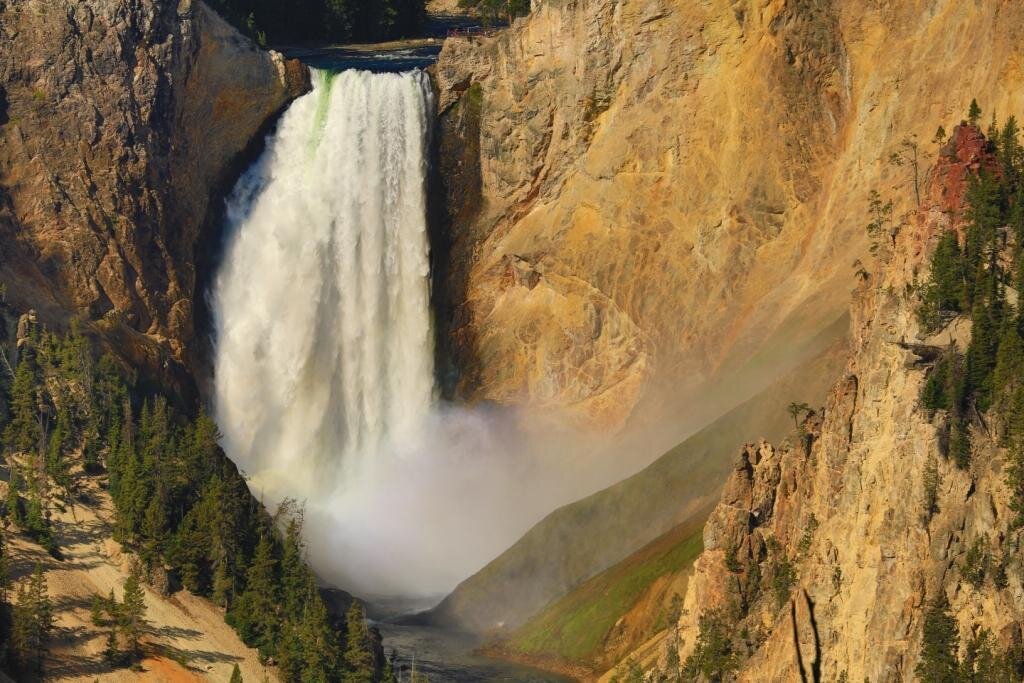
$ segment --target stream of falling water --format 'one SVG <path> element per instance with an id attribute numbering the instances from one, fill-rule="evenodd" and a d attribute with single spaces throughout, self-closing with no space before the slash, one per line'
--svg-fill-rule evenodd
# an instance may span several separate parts
<path id="1" fill-rule="evenodd" d="M 430 84 L 422 71 L 384 75 L 352 70 L 336 74 L 316 70 L 313 90 L 288 109 L 260 161 L 243 176 L 228 202 L 230 244 L 214 290 L 217 342 L 216 365 L 216 412 L 228 454 L 272 499 L 287 496 L 316 500 L 326 493 L 336 493 L 369 467 L 385 442 L 415 433 L 431 406 L 434 386 L 425 185 L 431 102 Z"/>

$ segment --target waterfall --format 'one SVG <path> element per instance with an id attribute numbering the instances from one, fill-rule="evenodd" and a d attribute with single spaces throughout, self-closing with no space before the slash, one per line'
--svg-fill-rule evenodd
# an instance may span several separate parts
<path id="1" fill-rule="evenodd" d="M 557 505 L 591 491 L 594 467 L 576 468 L 568 454 L 590 451 L 578 435 L 558 436 L 545 430 L 534 443 L 520 432 L 514 412 L 487 407 L 449 406 L 435 401 L 425 186 L 432 103 L 430 83 L 421 71 L 390 75 L 347 70 L 338 74 L 315 72 L 313 92 L 295 101 L 282 118 L 263 155 L 237 184 L 227 203 L 227 248 L 211 294 L 216 336 L 215 414 L 226 453 L 242 470 L 254 494 L 272 508 L 289 497 L 304 504 L 309 557 L 320 579 L 367 597 L 389 595 L 422 596 L 443 594 L 495 556 Z"/>
<path id="2" fill-rule="evenodd" d="M 399 74 L 314 71 L 314 89 L 289 107 L 259 161 L 241 178 L 228 201 L 228 246 L 213 291 L 216 344 L 215 410 L 226 452 L 248 476 L 255 491 L 277 501 L 286 496 L 316 503 L 326 495 L 336 495 L 369 468 L 384 445 L 416 433 L 431 407 L 434 392 L 433 343 L 429 305 L 429 250 L 426 227 L 426 177 L 432 94 L 427 76 L 418 71 Z"/>

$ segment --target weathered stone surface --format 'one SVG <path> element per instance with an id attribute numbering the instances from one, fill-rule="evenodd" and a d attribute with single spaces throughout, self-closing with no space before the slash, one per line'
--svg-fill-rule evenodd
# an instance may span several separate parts
<path id="1" fill-rule="evenodd" d="M 437 67 L 442 144 L 461 152 L 476 145 L 476 172 L 448 189 L 458 208 L 452 227 L 452 288 L 464 293 L 440 319 L 453 332 L 454 354 L 463 370 L 462 396 L 567 413 L 568 419 L 615 430 L 632 418 L 687 415 L 766 382 L 801 351 L 807 340 L 845 310 L 856 276 L 852 263 L 865 255 L 868 193 L 875 188 L 896 202 L 896 216 L 912 207 L 911 169 L 886 163 L 905 136 L 915 135 L 930 159 L 937 124 L 952 128 L 976 96 L 988 115 L 1023 109 L 1021 3 L 887 0 L 870 3 L 842 0 L 669 2 L 665 0 L 549 0 L 496 38 L 447 40 Z M 510 256 L 526 260 L 542 277 L 533 289 L 509 285 L 505 263 Z M 467 96 L 479 114 L 463 116 Z M 479 197 L 467 210 L 463 197 Z"/>
<path id="2" fill-rule="evenodd" d="M 72 314 L 94 320 L 125 356 L 151 372 L 166 373 L 186 362 L 194 329 L 196 254 L 210 202 L 230 179 L 239 155 L 282 106 L 309 86 L 306 67 L 258 49 L 200 2 L 140 0 L 23 0 L 0 3 L 0 272 L 12 303 L 36 306 L 44 323 L 59 324 Z"/>

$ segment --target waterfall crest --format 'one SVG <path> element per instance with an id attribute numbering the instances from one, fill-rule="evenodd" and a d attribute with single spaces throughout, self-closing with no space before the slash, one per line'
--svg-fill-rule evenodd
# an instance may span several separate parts
<path id="1" fill-rule="evenodd" d="M 216 332 L 216 414 L 227 453 L 251 479 L 251 485 L 275 500 L 287 496 L 315 502 L 321 492 L 336 493 L 373 464 L 374 456 L 386 442 L 415 433 L 430 409 L 434 392 L 433 343 L 429 305 L 429 251 L 426 223 L 426 176 L 432 93 L 427 77 L 420 71 L 397 74 L 346 71 L 339 74 L 314 72 L 314 90 L 290 106 L 260 160 L 243 176 L 227 202 L 229 245 L 212 293 Z"/>

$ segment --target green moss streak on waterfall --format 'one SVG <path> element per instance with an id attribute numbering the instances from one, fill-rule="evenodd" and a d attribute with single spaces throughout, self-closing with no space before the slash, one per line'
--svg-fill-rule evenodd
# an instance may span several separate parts
<path id="1" fill-rule="evenodd" d="M 313 133 L 310 137 L 308 153 L 312 155 L 321 142 L 331 99 L 331 93 L 337 72 L 318 70 L 313 70 L 313 77 L 317 83 L 315 90 L 319 93 L 313 126 Z"/>

